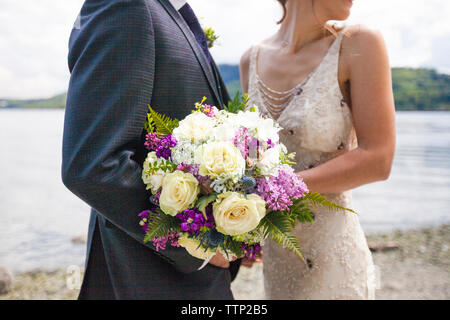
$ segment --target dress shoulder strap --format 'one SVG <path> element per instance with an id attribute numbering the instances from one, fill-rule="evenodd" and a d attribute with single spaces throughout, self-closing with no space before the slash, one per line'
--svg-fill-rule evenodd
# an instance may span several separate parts
<path id="1" fill-rule="evenodd" d="M 259 47 L 257 45 L 253 45 L 250 50 L 250 55 L 249 76 L 249 93 L 254 93 L 253 91 L 256 87 L 256 82 L 257 62 L 257 56 L 259 51 Z"/>
<path id="2" fill-rule="evenodd" d="M 250 50 L 250 71 L 253 75 L 254 72 L 256 72 L 257 58 L 258 53 L 259 49 L 260 48 L 256 45 L 253 45 Z"/>
<path id="3" fill-rule="evenodd" d="M 329 60 L 324 63 L 324 68 L 326 73 L 337 80 L 338 74 L 340 56 L 341 48 L 342 41 L 344 34 L 343 30 L 338 33 L 334 42 L 330 48 L 329 51 L 327 59 Z"/>
<path id="4" fill-rule="evenodd" d="M 329 55 L 333 56 L 339 56 L 340 51 L 341 47 L 342 40 L 344 35 L 343 31 L 340 31 L 336 36 L 336 38 L 330 49 Z"/>

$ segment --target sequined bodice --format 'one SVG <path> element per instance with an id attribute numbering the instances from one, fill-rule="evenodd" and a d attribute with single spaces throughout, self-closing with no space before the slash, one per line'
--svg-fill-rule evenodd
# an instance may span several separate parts
<path id="1" fill-rule="evenodd" d="M 299 171 L 314 167 L 335 157 L 341 153 L 355 148 L 357 144 L 355 132 L 353 127 L 352 116 L 349 106 L 345 101 L 341 92 L 338 81 L 338 65 L 340 44 L 342 39 L 342 34 L 339 34 L 318 67 L 313 72 L 307 81 L 280 114 L 277 120 L 283 128 L 280 134 L 281 141 L 287 146 L 288 150 L 296 152 L 297 171 Z M 257 85 L 257 59 L 259 50 L 259 46 L 253 46 L 250 65 L 249 90 L 250 103 L 258 105 L 263 112 L 270 114 L 265 106 L 264 97 Z"/>

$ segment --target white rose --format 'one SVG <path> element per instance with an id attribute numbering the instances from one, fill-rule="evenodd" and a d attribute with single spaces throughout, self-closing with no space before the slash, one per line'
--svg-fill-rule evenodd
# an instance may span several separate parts
<path id="1" fill-rule="evenodd" d="M 173 216 L 191 207 L 195 202 L 200 191 L 199 184 L 197 180 L 192 174 L 183 172 L 178 170 L 165 175 L 162 181 L 162 191 L 159 200 L 160 207 L 163 212 L 169 215 Z"/>
<path id="2" fill-rule="evenodd" d="M 244 234 L 253 230 L 258 226 L 261 220 L 266 215 L 265 201 L 259 196 L 255 194 L 245 195 L 235 192 L 226 192 L 218 196 L 218 200 L 213 205 L 213 213 L 218 231 L 224 234 L 234 236 Z"/>
<path id="3" fill-rule="evenodd" d="M 173 130 L 173 135 L 178 141 L 182 140 L 186 140 L 194 142 L 205 140 L 209 138 L 215 123 L 213 118 L 209 117 L 203 113 L 198 112 L 194 112 L 186 117 L 181 121 L 179 122 L 179 126 Z"/>
<path id="4" fill-rule="evenodd" d="M 152 167 L 154 163 L 161 164 L 162 160 L 157 157 L 155 152 L 150 152 L 144 162 L 143 167 L 142 178 L 143 182 L 147 185 L 147 190 L 151 189 L 151 192 L 154 194 L 161 188 L 162 180 L 166 173 L 160 170 L 153 173 L 149 173 L 150 167 Z"/>
<path id="5" fill-rule="evenodd" d="M 217 142 L 210 142 L 199 147 L 196 152 L 196 162 L 200 164 L 199 170 L 199 174 L 203 176 L 208 176 L 214 179 L 218 177 L 222 174 L 226 174 L 231 176 L 240 177 L 243 175 L 246 166 L 245 160 L 239 150 L 230 142 L 224 142 L 221 141 Z"/>
<path id="6" fill-rule="evenodd" d="M 269 149 L 265 151 L 257 162 L 256 166 L 260 169 L 262 174 L 267 176 L 268 175 L 275 175 L 277 172 L 277 168 L 281 165 L 280 156 L 280 148 L 277 144 L 277 146 Z"/>
<path id="7" fill-rule="evenodd" d="M 215 255 L 215 252 L 209 249 L 205 252 L 205 248 L 199 247 L 200 243 L 200 241 L 190 238 L 189 238 L 185 235 L 184 235 L 179 238 L 178 243 L 179 245 L 187 250 L 190 255 L 194 257 L 202 260 L 206 260 L 210 258 Z"/>

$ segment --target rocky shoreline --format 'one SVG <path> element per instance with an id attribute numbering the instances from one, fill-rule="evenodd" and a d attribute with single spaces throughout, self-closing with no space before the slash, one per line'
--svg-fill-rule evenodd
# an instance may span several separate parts
<path id="1" fill-rule="evenodd" d="M 415 230 L 389 232 L 385 234 L 371 235 L 367 237 L 372 251 L 375 264 L 377 269 L 378 285 L 376 296 L 380 300 L 403 299 L 450 299 L 450 225 L 443 225 L 432 227 Z M 68 278 L 66 271 L 61 269 L 51 272 L 37 271 L 18 274 L 15 277 L 12 290 L 5 294 L 0 294 L 0 300 L 37 299 L 41 300 L 52 299 L 65 300 L 76 299 L 79 290 L 67 288 L 72 279 Z M 260 264 L 251 269 L 241 268 L 238 277 L 232 285 L 232 289 L 236 299 L 264 299 L 264 290 L 262 276 L 262 265 Z"/>

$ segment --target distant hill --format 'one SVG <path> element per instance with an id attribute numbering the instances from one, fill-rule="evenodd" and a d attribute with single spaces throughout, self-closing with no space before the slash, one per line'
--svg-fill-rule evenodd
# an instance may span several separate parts
<path id="1" fill-rule="evenodd" d="M 4 100 L 0 99 L 0 107 L 13 108 L 30 108 L 28 109 L 37 108 L 45 108 L 50 109 L 63 108 L 65 107 L 67 94 L 63 92 L 63 94 L 58 95 L 48 99 L 44 99 L 22 100 Z"/>
<path id="2" fill-rule="evenodd" d="M 450 110 L 450 76 L 445 74 L 439 74 L 434 70 L 424 69 L 394 68 L 392 71 L 394 95 L 397 110 Z"/>
<path id="3" fill-rule="evenodd" d="M 443 110 L 450 111 L 450 75 L 437 73 L 435 70 L 425 69 L 397 68 L 393 68 L 392 71 L 394 95 L 396 103 L 396 107 L 398 111 L 407 110 Z M 0 99 L 0 107 L 13 108 L 65 108 L 66 94 L 64 93 L 49 99 L 25 100 L 4 100 Z M 241 88 L 238 65 L 231 65 L 225 64 L 218 66 L 232 98 Z"/>

